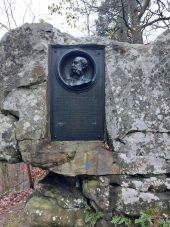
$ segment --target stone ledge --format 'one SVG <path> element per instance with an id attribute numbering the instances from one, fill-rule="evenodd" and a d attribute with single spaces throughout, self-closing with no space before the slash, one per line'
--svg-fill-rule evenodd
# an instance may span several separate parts
<path id="1" fill-rule="evenodd" d="M 119 169 L 118 165 L 114 164 L 113 155 L 113 153 L 109 150 L 105 148 L 103 143 L 100 141 L 84 141 L 80 142 L 77 141 L 73 142 L 60 142 L 60 149 L 67 152 L 75 152 L 74 159 L 72 159 L 68 162 L 61 165 L 56 166 L 52 168 L 50 168 L 51 171 L 65 175 L 69 176 L 84 175 L 84 174 L 91 175 L 102 175 L 115 174 L 119 173 Z"/>
<path id="2" fill-rule="evenodd" d="M 35 166 L 44 167 L 49 169 L 54 172 L 70 176 L 83 175 L 87 174 L 88 175 L 101 175 L 116 174 L 120 172 L 118 166 L 114 162 L 113 158 L 113 154 L 110 150 L 106 149 L 102 141 L 67 141 L 61 142 L 57 141 L 55 142 L 41 141 L 43 142 L 32 140 L 25 140 L 19 142 L 19 146 L 22 154 L 22 157 L 25 162 L 33 164 Z M 31 152 L 26 152 L 31 149 Z"/>

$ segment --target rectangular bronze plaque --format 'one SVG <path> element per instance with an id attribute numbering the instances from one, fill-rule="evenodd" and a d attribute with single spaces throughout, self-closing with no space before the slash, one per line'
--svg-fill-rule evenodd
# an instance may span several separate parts
<path id="1" fill-rule="evenodd" d="M 49 45 L 49 76 L 48 81 L 50 121 L 50 133 L 52 141 L 58 141 L 93 140 L 104 140 L 105 106 L 105 83 L 104 46 L 100 45 Z"/>

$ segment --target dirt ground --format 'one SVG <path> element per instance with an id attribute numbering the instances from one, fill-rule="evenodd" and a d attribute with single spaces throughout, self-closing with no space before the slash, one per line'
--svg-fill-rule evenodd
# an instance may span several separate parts
<path id="1" fill-rule="evenodd" d="M 34 190 L 32 189 L 28 189 L 23 191 L 17 192 L 12 192 L 8 193 L 0 198 L 0 227 L 28 227 L 28 225 L 26 223 L 24 212 L 24 209 L 26 201 L 29 195 L 33 193 Z"/>
<path id="2" fill-rule="evenodd" d="M 29 188 L 24 190 L 25 191 L 14 192 L 10 192 L 0 197 L 0 227 L 29 227 L 27 223 L 26 225 L 26 222 L 24 214 L 24 209 L 26 201 L 29 195 L 33 193 L 34 191 L 35 190 L 39 188 L 38 183 L 38 181 L 44 177 L 47 173 L 48 172 L 39 168 L 31 168 L 31 176 L 34 182 L 34 189 Z"/>
<path id="3" fill-rule="evenodd" d="M 19 203 L 13 206 L 9 206 L 5 211 L 0 214 L 0 227 L 29 227 L 26 223 L 24 216 L 24 212 L 23 212 L 25 204 L 25 202 L 21 202 L 23 203 Z"/>

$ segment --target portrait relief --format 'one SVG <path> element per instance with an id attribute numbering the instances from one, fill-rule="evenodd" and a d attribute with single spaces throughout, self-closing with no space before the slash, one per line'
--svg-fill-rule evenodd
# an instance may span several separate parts
<path id="1" fill-rule="evenodd" d="M 91 59 L 79 53 L 75 54 L 73 52 L 73 55 L 66 55 L 61 62 L 60 71 L 60 78 L 62 81 L 68 88 L 78 90 L 85 89 L 91 86 L 92 82 L 94 82 L 94 73 L 95 75 L 94 65 Z"/>
<path id="2" fill-rule="evenodd" d="M 91 81 L 90 76 L 88 74 L 88 62 L 86 58 L 82 57 L 75 57 L 72 62 L 71 67 L 70 74 L 70 78 L 67 80 L 67 84 L 71 86 L 78 86 L 92 82 Z"/>

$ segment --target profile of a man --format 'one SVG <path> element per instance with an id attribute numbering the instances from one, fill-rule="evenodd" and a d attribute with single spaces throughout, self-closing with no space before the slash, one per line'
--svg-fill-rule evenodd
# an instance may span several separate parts
<path id="1" fill-rule="evenodd" d="M 90 82 L 91 82 L 91 80 L 88 74 L 88 62 L 86 58 L 82 57 L 75 57 L 72 62 L 71 69 L 70 77 L 67 82 L 68 85 L 73 86 L 78 86 L 86 84 Z"/>

